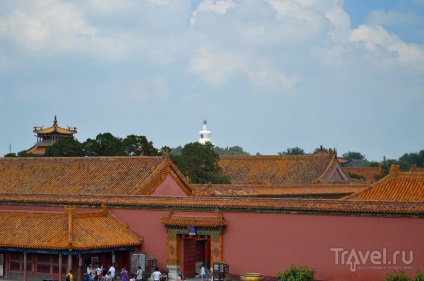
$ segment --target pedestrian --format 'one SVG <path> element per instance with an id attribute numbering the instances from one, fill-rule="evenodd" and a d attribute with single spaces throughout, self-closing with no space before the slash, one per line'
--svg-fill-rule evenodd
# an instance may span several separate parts
<path id="1" fill-rule="evenodd" d="M 205 268 L 203 263 L 200 270 L 200 276 L 202 281 L 203 281 L 206 274 Z"/>
<path id="2" fill-rule="evenodd" d="M 112 281 L 112 279 L 110 271 L 107 271 L 106 276 L 105 274 L 105 279 L 103 280 L 108 281 Z"/>
<path id="3" fill-rule="evenodd" d="M 115 269 L 113 264 L 112 263 L 109 269 L 110 274 L 111 278 L 111 280 L 113 280 L 115 276 Z"/>
<path id="4" fill-rule="evenodd" d="M 136 281 L 135 276 L 133 273 L 129 281 Z"/>
<path id="5" fill-rule="evenodd" d="M 138 266 L 138 268 L 136 274 L 136 281 L 142 281 L 143 277 L 143 273 L 141 267 L 142 266 Z"/>
<path id="6" fill-rule="evenodd" d="M 128 281 L 128 272 L 125 267 L 122 267 L 121 274 L 120 272 L 121 280 L 122 281 Z"/>
<path id="7" fill-rule="evenodd" d="M 73 281 L 73 276 L 72 271 L 71 269 L 67 275 L 66 274 L 65 280 L 68 281 Z"/>
<path id="8" fill-rule="evenodd" d="M 156 267 L 154 272 L 152 274 L 152 279 L 155 281 L 160 281 L 162 277 L 162 276 L 161 272 L 160 272 L 158 267 Z"/>

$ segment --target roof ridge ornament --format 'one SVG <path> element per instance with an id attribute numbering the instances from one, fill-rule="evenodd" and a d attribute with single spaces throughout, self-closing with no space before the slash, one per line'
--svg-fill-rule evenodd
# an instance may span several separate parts
<path id="1" fill-rule="evenodd" d="M 390 168 L 389 174 L 392 176 L 396 177 L 399 176 L 400 172 L 400 165 L 398 164 L 392 164 Z"/>

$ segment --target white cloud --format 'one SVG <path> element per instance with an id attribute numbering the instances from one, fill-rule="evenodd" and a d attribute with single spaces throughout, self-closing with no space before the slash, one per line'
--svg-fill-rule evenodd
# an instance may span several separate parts
<path id="1" fill-rule="evenodd" d="M 0 35 L 12 37 L 20 46 L 37 54 L 48 55 L 58 53 L 56 52 L 87 54 L 91 56 L 102 56 L 111 59 L 118 59 L 125 55 L 125 47 L 122 43 L 127 38 L 111 38 L 99 36 L 98 28 L 88 23 L 81 12 L 69 2 L 56 1 L 52 0 L 47 2 L 34 2 L 15 9 L 5 16 L 0 19 Z"/>
<path id="2" fill-rule="evenodd" d="M 362 47 L 369 51 L 368 55 L 373 56 L 376 58 L 380 58 L 379 60 L 382 64 L 386 63 L 386 60 L 391 63 L 395 63 L 397 62 L 411 70 L 416 71 L 424 71 L 424 47 L 416 44 L 409 44 L 401 40 L 394 35 L 390 34 L 381 26 L 376 26 L 362 25 L 352 31 L 349 40 L 351 42 L 357 44 L 358 47 Z"/>
<path id="3" fill-rule="evenodd" d="M 202 14 L 200 13 L 204 13 L 211 12 L 216 13 L 222 15 L 226 13 L 231 9 L 237 8 L 237 4 L 232 0 L 203 0 L 197 7 L 193 12 L 192 16 L 190 20 L 190 24 L 193 25 L 196 23 L 196 18 Z"/>
<path id="4" fill-rule="evenodd" d="M 212 51 L 202 47 L 198 52 L 198 55 L 193 58 L 189 66 L 189 70 L 190 72 L 200 76 L 203 80 L 211 84 L 220 85 L 225 83 L 234 76 L 241 75 L 247 77 L 252 85 L 256 87 L 267 86 L 272 85 L 278 88 L 292 88 L 300 78 L 295 75 L 291 77 L 284 74 L 265 59 L 252 54 L 237 52 L 226 51 L 224 52 Z"/>

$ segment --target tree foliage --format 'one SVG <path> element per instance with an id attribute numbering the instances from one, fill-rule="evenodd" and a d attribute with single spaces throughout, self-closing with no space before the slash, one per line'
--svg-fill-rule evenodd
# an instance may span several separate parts
<path id="1" fill-rule="evenodd" d="M 214 150 L 214 146 L 209 142 L 205 144 L 201 144 L 197 142 L 186 144 L 182 149 L 180 155 L 171 155 L 171 158 L 181 172 L 189 179 L 191 183 L 203 184 L 212 183 L 216 184 L 225 183 L 230 183 L 230 179 L 222 174 L 222 169 L 218 166 L 219 156 Z"/>
<path id="2" fill-rule="evenodd" d="M 244 151 L 242 147 L 238 146 L 237 146 L 222 148 L 216 146 L 215 148 L 214 146 L 214 151 L 219 155 L 250 155 L 248 152 Z"/>
<path id="3" fill-rule="evenodd" d="M 84 156 L 83 146 L 82 145 L 78 140 L 71 136 L 69 137 L 65 137 L 61 138 L 55 143 L 51 146 L 46 147 L 45 156 L 56 157 L 71 157 Z"/>
<path id="4" fill-rule="evenodd" d="M 277 154 L 282 155 L 305 155 L 305 153 L 303 149 L 297 146 L 298 147 L 288 148 L 287 147 L 286 151 L 280 152 Z"/>
<path id="5" fill-rule="evenodd" d="M 350 151 L 348 152 L 343 154 L 342 157 L 347 159 L 360 160 L 366 160 L 365 156 L 358 152 L 354 152 Z"/>

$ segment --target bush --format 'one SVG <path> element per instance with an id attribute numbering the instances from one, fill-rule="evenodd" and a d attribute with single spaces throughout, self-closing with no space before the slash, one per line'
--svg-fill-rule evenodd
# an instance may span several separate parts
<path id="1" fill-rule="evenodd" d="M 407 274 L 405 272 L 401 271 L 395 271 L 395 272 L 387 274 L 385 279 L 383 280 L 386 281 L 411 281 L 411 280 Z"/>
<path id="2" fill-rule="evenodd" d="M 421 272 L 417 272 L 415 277 L 415 281 L 424 281 L 424 274 Z"/>
<path id="3" fill-rule="evenodd" d="M 305 265 L 298 267 L 294 265 L 291 265 L 288 269 L 283 272 L 278 273 L 277 277 L 278 281 L 313 281 L 315 276 L 315 270 L 310 268 L 309 267 Z"/>
<path id="4" fill-rule="evenodd" d="M 423 273 L 419 272 L 417 272 L 414 279 L 411 279 L 405 272 L 401 271 L 395 271 L 395 272 L 387 274 L 385 279 L 383 280 L 386 281 L 424 281 L 424 277 Z"/>

